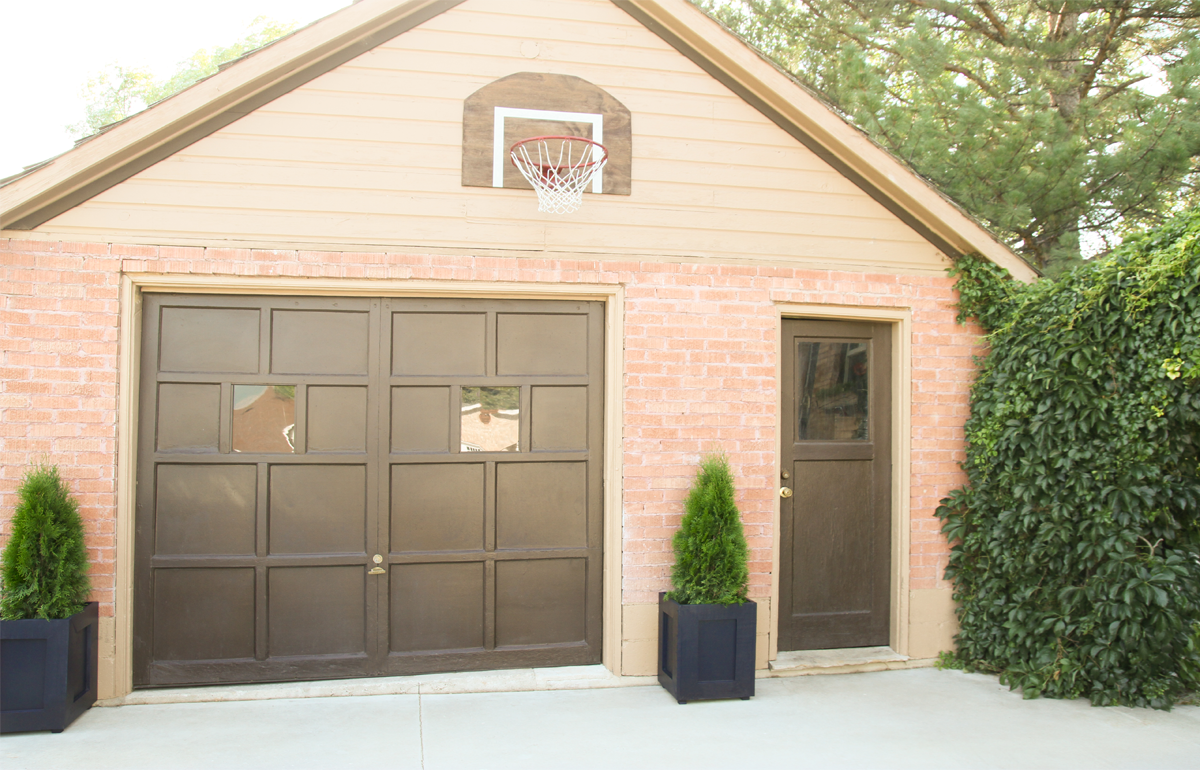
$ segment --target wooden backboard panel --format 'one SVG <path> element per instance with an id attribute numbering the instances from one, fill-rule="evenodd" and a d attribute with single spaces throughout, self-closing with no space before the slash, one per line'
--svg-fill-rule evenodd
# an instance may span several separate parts
<path id="1" fill-rule="evenodd" d="M 581 136 L 599 141 L 608 149 L 609 159 L 602 173 L 602 194 L 629 195 L 631 186 L 631 131 L 629 110 L 606 91 L 578 77 L 556 74 L 523 72 L 510 75 L 490 83 L 469 96 L 464 103 L 463 124 L 462 185 L 469 186 L 532 189 L 508 158 L 509 148 L 517 141 L 539 135 L 566 135 Z M 497 158 L 500 163 L 502 184 L 496 185 Z M 579 117 L 567 118 L 561 113 L 569 113 Z"/>

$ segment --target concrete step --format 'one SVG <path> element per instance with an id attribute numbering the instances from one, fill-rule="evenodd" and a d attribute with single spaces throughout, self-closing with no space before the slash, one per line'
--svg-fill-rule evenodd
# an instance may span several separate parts
<path id="1" fill-rule="evenodd" d="M 770 662 L 768 676 L 795 675 L 818 673 L 844 673 L 914 667 L 916 663 L 922 666 L 932 664 L 933 661 L 910 661 L 909 657 L 897 653 L 888 646 L 795 651 L 780 652 L 775 660 Z"/>

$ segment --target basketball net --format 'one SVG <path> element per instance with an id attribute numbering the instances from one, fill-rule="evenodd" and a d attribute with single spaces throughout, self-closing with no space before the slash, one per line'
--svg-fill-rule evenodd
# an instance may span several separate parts
<path id="1" fill-rule="evenodd" d="M 603 145 L 583 137 L 561 136 L 542 136 L 523 140 L 513 145 L 510 152 L 511 161 L 537 192 L 539 203 L 538 211 L 557 214 L 566 214 L 576 211 L 581 205 L 583 192 L 605 165 L 609 155 Z"/>

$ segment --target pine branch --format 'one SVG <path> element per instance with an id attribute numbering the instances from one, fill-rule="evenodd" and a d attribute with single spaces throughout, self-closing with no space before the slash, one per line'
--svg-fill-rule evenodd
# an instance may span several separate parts
<path id="1" fill-rule="evenodd" d="M 1006 35 L 1000 34 L 998 30 L 989 28 L 982 19 L 961 6 L 941 0 L 906 0 L 909 4 L 917 7 L 930 9 L 959 20 L 970 29 L 1000 44 L 1007 44 Z"/>

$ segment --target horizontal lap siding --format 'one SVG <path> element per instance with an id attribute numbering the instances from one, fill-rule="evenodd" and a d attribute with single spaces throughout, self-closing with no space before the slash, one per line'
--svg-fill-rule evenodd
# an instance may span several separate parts
<path id="1" fill-rule="evenodd" d="M 44 458 L 59 464 L 82 505 L 96 597 L 113 614 L 118 333 L 118 277 L 121 272 L 479 281 L 500 282 L 620 284 L 625 286 L 623 411 L 623 603 L 650 603 L 669 584 L 670 538 L 679 525 L 683 501 L 701 453 L 718 448 L 727 451 L 737 479 L 737 496 L 751 549 L 752 596 L 769 596 L 775 496 L 776 302 L 911 307 L 913 352 L 910 570 L 912 589 L 947 588 L 941 577 L 949 553 L 934 513 L 938 500 L 966 480 L 960 468 L 973 355 L 982 354 L 977 328 L 956 325 L 952 279 L 941 276 L 626 260 L 575 260 L 374 253 L 133 246 L 0 239 L 0 331 L 5 342 L 0 354 L 0 539 L 7 537 L 20 476 L 28 464 Z"/>
<path id="2" fill-rule="evenodd" d="M 941 271 L 945 262 L 931 245 L 746 103 L 610 3 L 507 3 L 502 0 L 472 0 L 322 76 L 39 228 L 74 239 L 217 244 L 266 243 L 288 246 L 487 249 L 704 259 L 764 260 L 902 271 Z M 577 75 L 609 91 L 632 111 L 634 136 L 633 196 L 588 196 L 581 211 L 565 219 L 539 215 L 529 191 L 464 188 L 460 182 L 462 101 L 492 80 L 523 70 Z M 540 55 L 531 60 L 520 53 L 524 41 L 537 41 Z"/>

